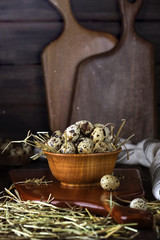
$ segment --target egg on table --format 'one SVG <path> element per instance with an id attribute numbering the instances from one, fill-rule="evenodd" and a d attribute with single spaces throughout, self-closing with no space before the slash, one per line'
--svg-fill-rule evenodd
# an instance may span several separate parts
<path id="1" fill-rule="evenodd" d="M 141 198 L 137 198 L 133 199 L 130 203 L 130 208 L 133 208 L 141 210 L 147 210 L 148 206 L 147 208 L 147 204 L 145 200 Z"/>
<path id="2" fill-rule="evenodd" d="M 116 176 L 107 174 L 108 175 L 105 175 L 101 178 L 100 183 L 101 186 L 104 190 L 109 191 L 114 191 L 120 186 L 120 182 L 118 178 Z"/>

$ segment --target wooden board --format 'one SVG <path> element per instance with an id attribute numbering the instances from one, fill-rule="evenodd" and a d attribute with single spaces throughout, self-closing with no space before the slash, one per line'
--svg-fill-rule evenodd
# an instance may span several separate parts
<path id="1" fill-rule="evenodd" d="M 134 20 L 137 13 L 142 4 L 142 0 L 137 0 L 133 3 L 131 3 L 127 0 L 119 0 L 120 7 L 122 15 L 123 29 L 121 39 L 115 48 L 109 52 L 93 56 L 80 63 L 77 73 L 77 79 L 70 123 L 73 123 L 80 119 L 87 119 L 94 123 L 99 122 L 105 123 L 112 122 L 119 127 L 121 119 L 125 118 L 127 123 L 125 127 L 126 131 L 126 135 L 124 137 L 130 136 L 134 131 L 135 135 L 133 141 L 136 142 L 148 137 L 156 137 L 155 120 L 155 110 L 154 87 L 154 52 L 152 44 L 139 36 L 134 29 Z"/>
<path id="2" fill-rule="evenodd" d="M 104 204 L 105 199 L 110 199 L 110 193 L 105 191 L 101 187 L 79 188 L 69 188 L 61 186 L 60 182 L 55 179 L 52 175 L 49 169 L 17 169 L 15 170 L 11 170 L 10 173 L 13 183 L 17 183 L 15 186 L 22 200 L 40 200 L 47 201 L 50 194 L 54 197 L 52 204 L 62 207 L 67 207 L 67 203 L 73 206 L 80 206 L 89 209 L 92 213 L 99 214 L 103 216 L 106 216 L 110 210 L 108 205 Z M 139 171 L 140 170 L 134 169 L 115 169 L 114 174 L 121 178 L 121 182 L 120 186 L 116 192 L 116 196 L 126 200 L 131 200 L 137 197 L 144 197 L 144 192 Z M 121 207 L 120 211 L 116 208 L 113 209 L 113 216 L 117 222 L 122 223 L 136 221 L 144 227 L 150 225 L 151 215 L 146 212 L 133 209 L 128 209 L 128 207 Z M 28 179 L 38 178 L 39 179 L 43 177 L 44 175 L 46 181 L 52 181 L 51 183 L 38 185 L 36 184 L 23 184 L 18 182 L 27 180 Z M 113 192 L 113 198 L 116 202 L 115 194 Z"/>
<path id="3" fill-rule="evenodd" d="M 60 19 L 60 18 L 50 5 L 47 0 L 14 0 L 14 2 L 11 0 L 0 0 L 0 20 L 3 21 L 35 21 L 56 21 Z M 103 20 L 108 21 L 119 21 L 119 16 L 116 11 L 117 10 L 116 5 L 116 0 L 107 1 L 107 5 L 105 0 L 100 0 L 102 1 L 96 0 L 70 0 L 75 14 L 78 19 L 84 21 L 89 20 L 87 21 L 92 21 L 93 19 L 97 21 Z M 160 6 L 160 2 L 157 0 L 145 0 L 144 7 L 138 16 L 138 20 L 142 20 L 142 19 L 146 21 L 155 19 L 156 20 L 160 20 L 160 16 L 159 12 Z"/>
<path id="4" fill-rule="evenodd" d="M 75 71 L 77 66 L 80 61 L 91 55 L 110 50 L 115 46 L 117 41 L 115 37 L 110 34 L 88 30 L 79 25 L 73 16 L 72 12 L 70 8 L 70 0 L 49 0 L 61 13 L 63 17 L 64 21 L 64 28 L 62 34 L 54 41 L 47 46 L 43 52 L 42 59 L 44 71 L 46 90 L 48 107 L 49 115 L 50 127 L 52 131 L 59 129 L 63 132 L 68 125 L 70 116 L 70 106 L 71 106 L 74 83 Z"/>

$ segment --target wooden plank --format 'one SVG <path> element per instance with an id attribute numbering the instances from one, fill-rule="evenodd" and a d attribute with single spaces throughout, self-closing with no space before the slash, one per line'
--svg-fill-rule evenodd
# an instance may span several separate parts
<path id="1" fill-rule="evenodd" d="M 46 103 L 46 96 L 44 82 L 44 77 L 41 65 L 27 65 L 25 66 L 0 66 L 0 105 L 21 104 L 19 103 L 28 104 L 33 104 L 42 105 Z M 155 78 L 156 86 L 157 104 L 160 104 L 160 65 L 156 65 L 155 68 Z"/>
<path id="2" fill-rule="evenodd" d="M 62 18 L 58 12 L 51 5 L 48 0 L 13 0 L 1 0 L 0 3 L 0 21 L 45 21 L 58 21 L 62 19 Z"/>
<path id="3" fill-rule="evenodd" d="M 22 105 L 15 105 L 5 106 L 1 105 L 0 108 L 0 130 L 1 138 L 6 138 L 18 140 L 20 139 L 24 139 L 29 129 L 30 130 L 34 133 L 38 131 L 48 131 L 50 130 L 48 122 L 48 114 L 47 109 L 45 105 L 24 105 L 24 107 L 22 103 Z M 157 117 L 158 124 L 158 128 L 157 133 L 159 138 L 160 136 L 160 105 L 157 105 L 157 111 L 158 119 Z"/>
<path id="4" fill-rule="evenodd" d="M 32 23 L 16 23 L 0 23 L 0 61 L 1 65 L 7 64 L 14 65 L 18 64 L 22 65 L 27 63 L 28 64 L 33 64 L 41 62 L 41 53 L 44 48 L 48 43 L 57 38 L 62 30 L 62 23 L 39 23 L 35 22 L 31 24 Z"/>
<path id="5" fill-rule="evenodd" d="M 41 65 L 28 65 L 24 66 L 0 66 L 0 80 L 1 78 L 0 85 L 0 105 L 4 105 L 11 104 L 11 103 L 18 104 L 21 100 L 23 103 L 34 104 L 44 104 L 46 100 L 45 99 L 44 78 L 43 74 L 42 67 Z M 160 65 L 156 65 L 155 68 L 155 76 L 156 88 L 158 104 L 160 104 Z M 29 91 L 30 95 L 27 95 Z"/>
<path id="6" fill-rule="evenodd" d="M 114 36 L 107 33 L 101 33 L 98 31 L 91 31 L 87 30 L 79 25 L 75 20 L 72 14 L 70 7 L 70 0 L 50 0 L 54 6 L 56 6 L 61 12 L 63 16 L 65 24 L 64 30 L 62 35 L 55 41 L 48 45 L 46 49 L 43 52 L 42 59 L 45 78 L 46 92 L 49 112 L 50 126 L 52 130 L 59 128 L 63 130 L 67 127 L 70 114 L 70 105 L 72 101 L 72 97 L 74 89 L 75 81 L 76 68 L 80 62 L 86 58 L 95 54 L 102 53 L 105 51 L 108 51 L 114 48 L 117 42 L 117 40 Z M 60 109 L 63 109 L 63 119 L 61 114 Z"/>
<path id="7" fill-rule="evenodd" d="M 34 66 L 36 65 L 30 65 L 28 66 L 1 66 L 0 69 L 0 105 L 5 105 L 5 106 L 13 104 L 15 105 L 28 104 L 39 105 L 46 104 L 46 97 L 45 93 L 42 67 L 40 65 Z"/>
<path id="8" fill-rule="evenodd" d="M 116 0 L 109 1 L 103 0 L 100 1 L 96 0 L 76 0 L 78 1 L 71 0 L 73 11 L 75 14 L 76 18 L 80 20 L 89 19 L 100 20 L 115 21 L 119 21 L 121 17 L 120 16 L 118 5 L 118 1 Z M 144 21 L 152 20 L 156 20 L 160 19 L 160 13 L 159 15 L 160 8 L 160 4 L 159 0 L 144 0 L 143 6 L 137 16 L 137 20 L 146 20 Z"/>
<path id="9" fill-rule="evenodd" d="M 154 44 L 155 52 L 155 62 L 156 64 L 160 64 L 160 31 L 156 31 L 159 29 L 160 29 L 160 22 L 142 22 L 136 21 L 135 24 L 135 29 L 137 33 L 138 34 L 142 37 Z M 99 31 L 106 31 L 114 35 L 119 39 L 121 34 L 121 24 L 117 22 L 118 23 L 114 22 L 81 22 L 82 26 L 83 26 L 89 29 Z"/>
<path id="10" fill-rule="evenodd" d="M 19 23 L 17 22 L 12 23 L 8 22 L 9 23 L 0 23 L 0 64 L 3 65 L 8 64 L 12 65 L 39 64 L 41 63 L 41 54 L 45 46 L 52 41 L 58 37 L 61 32 L 63 28 L 63 24 L 58 22 L 51 22 L 47 23 L 43 22 L 42 23 L 38 22 L 27 23 L 23 22 Z M 160 31 L 156 31 L 160 28 L 160 22 L 136 22 L 135 26 L 138 33 L 143 37 L 151 41 L 155 45 L 156 55 L 156 63 L 160 63 L 160 46 L 159 42 L 160 36 Z M 115 22 L 103 22 L 82 22 L 82 25 L 89 29 L 99 31 L 107 32 L 119 37 L 121 30 L 120 24 Z"/>
<path id="11" fill-rule="evenodd" d="M 27 133 L 30 129 L 34 134 L 38 131 L 49 131 L 48 119 L 48 115 L 46 106 L 44 105 L 23 105 L 23 103 L 20 105 L 0 106 L 0 128 L 1 138 L 7 138 L 19 140 L 24 139 L 24 136 L 25 138 Z"/>
<path id="12" fill-rule="evenodd" d="M 20 139 L 24 139 L 28 131 L 29 130 L 30 130 L 35 133 L 37 132 L 35 131 L 49 131 L 48 116 L 47 107 L 44 105 L 23 105 L 23 103 L 20 104 L 22 105 L 10 105 L 4 106 L 6 105 L 0 105 L 0 130 L 1 138 L 7 138 L 19 140 Z M 160 105 L 157 105 L 157 112 L 158 117 L 157 119 L 158 123 L 158 127 L 157 134 L 158 132 L 158 137 L 160 137 Z"/>
<path id="13" fill-rule="evenodd" d="M 81 64 L 79 66 L 75 88 L 75 94 L 73 100 L 71 119 L 71 123 L 75 123 L 79 119 L 83 118 L 95 123 L 99 121 L 100 123 L 113 122 L 116 127 L 121 117 L 125 118 L 127 122 L 126 127 L 126 132 L 135 132 L 134 140 L 136 143 L 147 137 L 155 137 L 155 132 L 156 128 L 155 124 L 155 118 L 154 93 L 153 88 L 154 76 L 153 72 L 154 64 L 153 45 L 136 34 L 133 26 L 134 22 L 130 19 L 134 19 L 135 15 L 140 8 L 142 0 L 138 0 L 133 5 L 125 0 L 120 0 L 119 2 L 121 9 L 123 22 L 126 22 L 123 26 L 123 33 L 119 45 L 108 53 L 108 52 L 90 57 Z M 126 101 L 129 107 L 130 108 L 126 108 Z M 146 116 L 150 114 L 150 119 Z"/>
<path id="14" fill-rule="evenodd" d="M 32 21 L 30 20 L 39 21 L 57 21 L 62 20 L 61 16 L 57 12 L 51 5 L 48 0 L 7 0 L 0 0 L 0 21 L 15 21 L 19 20 L 24 21 Z M 98 1 L 100 0 L 71 0 L 72 8 L 75 16 L 79 21 L 86 20 L 96 20 L 119 21 L 120 17 L 119 10 L 117 6 L 117 0 L 112 0 L 108 1 L 104 0 Z M 142 20 L 160 20 L 160 15 L 159 13 L 160 9 L 160 0 L 145 0 L 142 8 L 137 17 L 137 19 Z"/>

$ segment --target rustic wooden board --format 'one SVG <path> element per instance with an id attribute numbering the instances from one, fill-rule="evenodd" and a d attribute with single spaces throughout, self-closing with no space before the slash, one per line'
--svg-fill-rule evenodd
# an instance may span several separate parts
<path id="1" fill-rule="evenodd" d="M 2 42 L 1 49 L 0 60 L 1 64 L 17 65 L 32 64 L 41 64 L 41 53 L 45 46 L 59 35 L 62 29 L 63 24 L 58 22 L 54 23 L 34 22 L 32 24 L 29 22 L 20 22 L 16 23 L 12 22 L 5 23 L 0 23 L 1 34 L 0 35 L 0 45 Z"/>
<path id="2" fill-rule="evenodd" d="M 63 19 L 57 13 L 53 7 L 49 4 L 48 0 L 13 0 L 0 0 L 0 21 L 11 20 L 9 21 L 16 20 L 27 20 L 32 21 L 36 20 L 43 21 L 41 20 L 48 21 L 55 21 Z M 80 20 L 92 19 L 97 20 L 104 20 L 111 21 L 109 20 L 119 21 L 120 17 L 117 8 L 117 0 L 107 1 L 107 5 L 105 0 L 101 0 L 100 2 L 97 0 L 71 0 L 72 8 L 76 17 Z M 137 19 L 139 20 L 143 19 L 144 20 L 151 20 L 155 19 L 156 20 L 160 19 L 159 8 L 160 10 L 160 4 L 159 0 L 145 0 L 144 5 L 140 12 Z"/>
<path id="3" fill-rule="evenodd" d="M 1 45 L 0 54 L 0 65 L 12 65 L 41 64 L 41 54 L 43 50 L 49 43 L 57 38 L 61 32 L 63 28 L 63 22 L 39 22 L 35 21 L 31 22 L 12 22 L 8 21 L 6 22 L 0 22 L 0 47 Z M 160 22 L 136 22 L 136 31 L 148 40 L 152 41 L 155 47 L 155 63 L 160 65 L 160 46 L 159 42 L 160 36 L 160 31 L 156 31 L 160 28 Z M 120 23 L 116 22 L 94 21 L 85 21 L 80 23 L 85 27 L 92 30 L 108 32 L 118 37 L 121 31 Z"/>
<path id="4" fill-rule="evenodd" d="M 142 3 L 142 0 L 138 0 L 132 3 L 126 0 L 119 0 L 122 15 L 123 25 L 123 29 L 121 38 L 117 47 L 112 50 L 108 53 L 100 54 L 89 58 L 81 63 L 77 72 L 77 79 L 71 119 L 71 124 L 81 119 L 87 119 L 94 123 L 99 122 L 105 123 L 112 122 L 119 127 L 121 118 L 125 118 L 127 123 L 125 127 L 126 135 L 125 133 L 124 137 L 130 136 L 134 131 L 135 135 L 133 141 L 137 142 L 148 137 L 156 137 L 155 124 L 155 109 L 154 86 L 154 52 L 153 45 L 139 36 L 134 29 L 134 22 L 135 16 L 139 9 Z"/>
<path id="5" fill-rule="evenodd" d="M 1 78 L 0 85 L 0 104 L 1 106 L 6 105 L 18 105 L 23 102 L 23 105 L 42 105 L 46 104 L 46 99 L 44 87 L 43 74 L 42 67 L 39 65 L 32 65 L 28 66 L 24 65 L 26 66 L 1 66 L 0 69 L 0 80 Z M 8 96 L 10 97 L 5 97 Z"/>
<path id="6" fill-rule="evenodd" d="M 80 202 L 93 205 L 98 205 L 103 208 L 101 201 L 101 197 L 102 198 L 110 199 L 110 192 L 103 190 L 100 186 L 92 187 L 69 187 L 61 186 L 60 182 L 54 178 L 50 170 L 48 169 L 13 169 L 10 171 L 10 175 L 13 182 L 14 183 L 21 181 L 25 181 L 26 179 L 41 178 L 44 176 L 46 181 L 53 181 L 46 186 L 45 184 L 40 186 L 36 184 L 31 184 L 30 186 L 23 184 L 16 184 L 16 187 L 23 201 L 24 200 L 40 200 L 43 195 L 43 200 L 47 200 L 50 193 L 54 196 L 53 204 L 57 204 L 57 201 L 62 202 L 62 203 L 68 201 L 77 204 L 81 204 Z M 125 169 L 117 168 L 113 171 L 115 175 L 121 178 L 121 182 L 120 186 L 116 191 L 117 196 L 127 200 L 131 200 L 136 197 L 140 197 L 144 196 L 144 192 L 142 183 L 140 173 L 138 169 Z"/>
<path id="7" fill-rule="evenodd" d="M 68 125 L 70 114 L 70 108 L 72 100 L 75 76 L 75 71 L 77 66 L 79 62 L 87 57 L 97 53 L 101 53 L 105 50 L 110 50 L 116 45 L 117 41 L 115 37 L 107 33 L 98 32 L 94 31 L 90 31 L 84 28 L 77 22 L 73 16 L 70 6 L 70 0 L 49 0 L 61 13 L 64 19 L 64 28 L 62 34 L 54 41 L 47 46 L 44 50 L 42 54 L 42 59 L 44 71 L 45 82 L 47 99 L 50 124 L 51 131 L 54 131 L 58 129 L 64 131 Z"/>
<path id="8" fill-rule="evenodd" d="M 105 191 L 101 187 L 79 188 L 72 188 L 62 187 L 59 182 L 52 176 L 49 169 L 18 169 L 10 171 L 10 175 L 13 183 L 16 183 L 15 187 L 19 194 L 22 200 L 40 200 L 47 201 L 50 194 L 54 197 L 52 204 L 58 206 L 63 207 L 67 207 L 67 202 L 72 206 L 80 206 L 88 209 L 92 212 L 103 216 L 107 216 L 109 211 L 108 205 L 104 205 L 105 199 L 110 199 L 110 192 Z M 118 176 L 122 179 L 120 186 L 116 191 L 116 196 L 122 199 L 131 200 L 137 197 L 144 197 L 144 192 L 139 171 L 136 169 L 115 169 L 114 174 Z M 148 212 L 130 209 L 126 207 L 116 208 L 116 207 L 112 209 L 113 215 L 118 223 L 123 223 L 137 221 L 141 227 L 145 227 L 151 224 L 152 217 Z M 51 183 L 38 185 L 36 184 L 27 185 L 23 184 L 18 184 L 18 182 L 28 180 L 26 179 L 41 178 L 45 175 L 45 180 L 52 181 Z M 116 201 L 115 193 L 113 193 L 113 200 Z"/>

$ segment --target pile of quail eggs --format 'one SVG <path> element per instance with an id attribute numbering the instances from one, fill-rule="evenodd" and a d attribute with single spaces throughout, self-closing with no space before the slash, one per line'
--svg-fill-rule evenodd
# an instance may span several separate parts
<path id="1" fill-rule="evenodd" d="M 99 153 L 111 151 L 115 150 L 113 147 L 113 137 L 110 130 L 107 125 L 102 124 L 98 123 L 99 124 L 93 124 L 89 121 L 85 120 L 80 120 L 82 121 L 78 121 L 74 124 L 73 124 L 66 128 L 66 129 L 63 133 L 59 130 L 55 131 L 47 142 L 46 144 L 49 146 L 49 151 L 55 153 L 76 154 L 76 153 L 83 154 Z"/>

